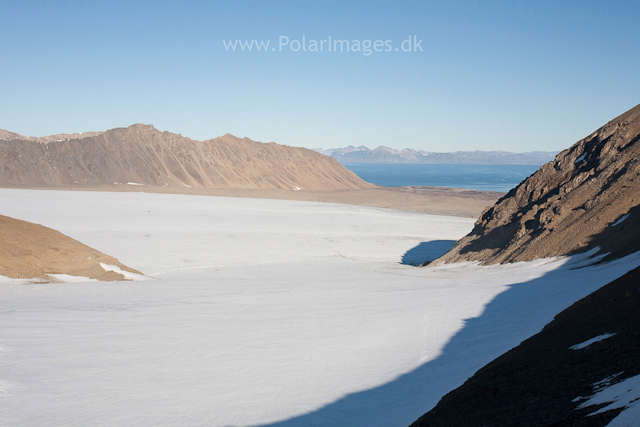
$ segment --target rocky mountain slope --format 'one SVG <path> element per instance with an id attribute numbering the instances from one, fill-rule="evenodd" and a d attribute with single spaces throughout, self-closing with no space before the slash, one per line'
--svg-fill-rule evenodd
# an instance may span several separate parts
<path id="1" fill-rule="evenodd" d="M 638 425 L 622 422 L 636 410 L 632 408 L 621 414 L 625 407 L 624 402 L 633 400 L 640 390 L 622 382 L 627 379 L 635 380 L 640 373 L 640 331 L 638 327 L 640 320 L 640 267 L 630 272 L 573 305 L 561 313 L 539 333 L 484 367 L 457 389 L 443 397 L 437 406 L 414 423 L 411 427 L 458 427 L 481 426 L 494 427 L 547 426 L 566 426 L 605 427 L 620 414 L 614 425 Z M 595 392 L 615 384 L 623 386 L 620 404 L 607 407 L 608 403 L 593 405 L 587 401 Z M 601 409 L 600 413 L 591 415 Z"/>
<path id="2" fill-rule="evenodd" d="M 501 151 L 462 151 L 445 153 L 429 152 L 421 150 L 406 149 L 400 150 L 382 146 L 376 148 L 372 150 L 364 146 L 356 147 L 350 146 L 345 148 L 321 149 L 316 149 L 316 151 L 335 158 L 342 163 L 414 163 L 437 164 L 527 164 L 540 165 L 552 160 L 557 153 L 540 151 L 524 153 L 513 153 Z"/>
<path id="3" fill-rule="evenodd" d="M 104 254 L 85 245 L 55 230 L 36 224 L 0 215 L 0 276 L 23 279 L 39 278 L 45 280 L 51 280 L 50 274 L 65 274 L 86 277 L 101 280 L 127 280 L 123 275 L 114 271 L 106 271 L 99 263 L 117 267 L 124 271 L 137 274 L 141 273 L 122 264 L 115 258 Z"/>
<path id="4" fill-rule="evenodd" d="M 265 144 L 245 138 L 241 139 L 229 134 L 205 142 L 196 141 L 168 132 L 161 132 L 149 125 L 136 124 L 127 128 L 119 128 L 86 137 L 49 141 L 23 139 L 5 131 L 0 137 L 13 138 L 0 140 L 0 187 L 30 187 L 135 184 L 164 187 L 225 188 L 245 188 L 260 189 L 267 188 L 316 190 L 374 188 L 333 159 L 310 150 L 285 146 L 272 143 Z"/>
<path id="5" fill-rule="evenodd" d="M 35 141 L 45 143 L 56 141 L 60 141 L 66 139 L 73 139 L 89 137 L 94 136 L 98 136 L 104 132 L 86 132 L 82 133 L 62 134 L 57 134 L 41 137 L 28 137 L 15 133 L 0 129 L 0 139 L 9 141 L 14 140 L 24 140 Z"/>
<path id="6" fill-rule="evenodd" d="M 573 254 L 600 247 L 601 252 L 610 253 L 612 257 L 623 255 L 640 250 L 640 105 L 615 119 L 563 152 L 559 153 L 554 161 L 547 164 L 516 187 L 480 216 L 472 232 L 459 241 L 452 250 L 433 263 L 479 261 L 484 264 L 524 261 L 545 257 Z"/>

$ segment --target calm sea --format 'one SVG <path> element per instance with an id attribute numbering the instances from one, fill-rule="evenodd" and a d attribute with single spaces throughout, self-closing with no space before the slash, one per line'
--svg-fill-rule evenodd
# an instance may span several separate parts
<path id="1" fill-rule="evenodd" d="M 507 192 L 540 168 L 535 165 L 480 165 L 458 164 L 384 164 L 362 163 L 344 163 L 345 166 L 367 182 L 385 186 L 407 186 L 411 185 L 424 186 L 433 186 Z"/>

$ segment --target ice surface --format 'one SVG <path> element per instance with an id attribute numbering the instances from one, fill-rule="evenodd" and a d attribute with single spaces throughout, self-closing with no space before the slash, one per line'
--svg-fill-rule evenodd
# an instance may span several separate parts
<path id="1" fill-rule="evenodd" d="M 611 337 L 615 335 L 615 333 L 607 333 L 595 337 L 591 339 L 575 345 L 569 347 L 569 349 L 576 350 L 584 349 L 585 348 L 596 342 L 598 342 Z"/>
<path id="2" fill-rule="evenodd" d="M 594 392 L 600 390 L 601 388 L 609 386 L 611 382 L 624 373 L 624 371 L 622 371 L 615 374 L 614 374 L 592 384 L 592 385 Z"/>
<path id="3" fill-rule="evenodd" d="M 96 282 L 99 280 L 80 276 L 76 276 L 65 274 L 48 274 L 49 277 L 53 278 L 56 282 L 75 283 Z"/>
<path id="4" fill-rule="evenodd" d="M 587 401 L 582 403 L 578 408 L 585 408 L 591 406 L 610 403 L 608 405 L 590 414 L 593 415 L 605 412 L 614 409 L 625 408 L 622 412 L 607 425 L 607 427 L 633 427 L 640 426 L 640 375 L 631 377 L 612 385 L 607 386 L 601 389 Z"/>
<path id="5" fill-rule="evenodd" d="M 585 265 L 584 257 L 482 267 L 472 263 L 420 268 L 402 264 L 403 255 L 420 246 L 420 253 L 432 258 L 440 255 L 444 245 L 429 243 L 455 240 L 472 230 L 474 220 L 355 206 L 289 201 L 139 193 L 73 192 L 0 189 L 0 213 L 52 227 L 160 281 L 34 284 L 0 283 L 0 389 L 0 425 L 115 425 L 298 426 L 406 426 L 437 403 L 442 396 L 457 387 L 482 366 L 539 331 L 563 309 L 639 264 L 638 254 L 609 263 L 576 269 L 575 265 Z"/>

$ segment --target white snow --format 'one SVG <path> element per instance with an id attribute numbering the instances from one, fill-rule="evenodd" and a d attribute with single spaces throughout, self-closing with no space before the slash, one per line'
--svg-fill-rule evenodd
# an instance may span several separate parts
<path id="1" fill-rule="evenodd" d="M 113 271 L 120 274 L 124 276 L 125 279 L 136 281 L 143 281 L 150 280 L 150 278 L 146 276 L 126 271 L 117 266 L 107 264 L 100 262 L 100 266 L 106 271 Z"/>
<path id="2" fill-rule="evenodd" d="M 614 374 L 592 384 L 593 390 L 594 392 L 599 390 L 604 387 L 606 387 L 610 385 L 612 381 L 624 373 L 624 371 L 621 371 L 621 372 Z"/>
<path id="3" fill-rule="evenodd" d="M 73 283 L 78 283 L 95 282 L 99 281 L 97 279 L 93 279 L 86 277 L 80 276 L 76 276 L 65 274 L 48 274 L 49 277 L 53 278 L 56 282 Z"/>
<path id="4" fill-rule="evenodd" d="M 594 415 L 614 409 L 625 408 L 622 412 L 607 425 L 607 427 L 633 427 L 640 426 L 640 374 L 626 379 L 615 384 L 606 386 L 597 391 L 590 399 L 578 406 L 578 410 L 584 408 L 596 405 L 610 404 L 588 415 Z"/>
<path id="5" fill-rule="evenodd" d="M 49 284 L 0 283 L 0 372 L 0 383 L 11 384 L 11 395 L 0 398 L 0 425 L 176 425 L 241 426 L 273 424 L 284 427 L 329 426 L 406 426 L 435 405 L 442 396 L 457 387 L 481 367 L 539 331 L 566 307 L 640 264 L 638 254 L 608 263 L 575 269 L 575 265 L 586 265 L 584 256 L 486 267 L 471 263 L 419 268 L 401 264 L 403 255 L 418 252 L 426 259 L 433 259 L 473 227 L 474 220 L 356 206 L 276 200 L 157 194 L 18 190 L 0 189 L 0 213 L 54 228 L 158 280 L 143 282 L 116 282 Z"/>
<path id="6" fill-rule="evenodd" d="M 616 335 L 615 333 L 606 333 L 583 342 L 569 347 L 569 349 L 576 350 L 584 349 L 594 343 L 598 342 Z"/>
<path id="7" fill-rule="evenodd" d="M 627 219 L 630 215 L 631 214 L 626 214 L 619 219 L 613 224 L 612 223 L 612 227 L 614 227 L 620 224 Z"/>
<path id="8" fill-rule="evenodd" d="M 5 284 L 26 284 L 34 282 L 32 281 L 34 280 L 26 279 L 15 279 L 0 275 L 0 285 Z"/>
<path id="9" fill-rule="evenodd" d="M 301 188 L 296 186 L 293 190 L 295 191 L 300 190 L 301 190 Z"/>
<path id="10" fill-rule="evenodd" d="M 127 185 L 136 185 L 141 186 L 145 184 L 132 182 L 127 182 Z"/>
<path id="11" fill-rule="evenodd" d="M 586 157 L 586 153 L 584 153 L 576 159 L 574 163 L 575 164 L 582 162 L 585 158 Z"/>

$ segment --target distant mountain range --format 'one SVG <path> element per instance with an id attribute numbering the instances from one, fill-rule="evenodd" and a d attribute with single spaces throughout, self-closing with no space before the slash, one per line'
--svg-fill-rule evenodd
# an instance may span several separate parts
<path id="1" fill-rule="evenodd" d="M 60 141 L 67 139 L 78 139 L 96 136 L 103 134 L 105 132 L 88 132 L 80 133 L 58 134 L 41 137 L 29 137 L 12 132 L 0 128 L 0 139 L 8 141 L 15 140 L 35 141 L 36 142 L 46 143 Z"/>
<path id="2" fill-rule="evenodd" d="M 501 151 L 461 151 L 442 153 L 408 149 L 399 150 L 382 146 L 372 149 L 363 146 L 357 147 L 349 146 L 345 148 L 336 148 L 326 149 L 318 148 L 314 150 L 328 156 L 332 156 L 341 163 L 414 163 L 437 164 L 526 164 L 541 165 L 553 160 L 558 152 L 539 151 L 520 153 L 516 153 Z"/>

